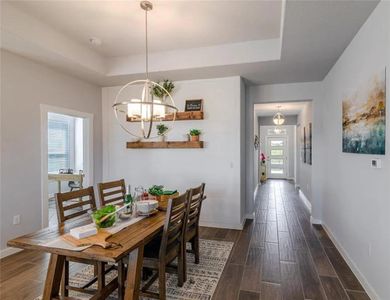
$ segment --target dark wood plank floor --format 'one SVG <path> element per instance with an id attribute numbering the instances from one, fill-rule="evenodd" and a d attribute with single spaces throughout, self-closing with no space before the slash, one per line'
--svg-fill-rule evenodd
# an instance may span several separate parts
<path id="1" fill-rule="evenodd" d="M 348 299 L 352 300 L 359 299 L 365 300 L 369 299 L 362 287 L 320 225 L 314 228 L 310 223 L 309 214 L 301 203 L 293 186 L 290 182 L 282 180 L 270 180 L 260 187 L 256 200 L 256 216 L 255 220 L 247 222 L 243 231 L 201 227 L 201 238 L 231 241 L 236 242 L 212 300 L 273 300 L 284 299 L 289 300 L 318 299 L 339 300 Z M 5 300 L 33 299 L 41 294 L 46 273 L 49 255 L 30 251 L 24 251 L 0 260 L 0 299 Z M 80 264 L 71 264 L 71 273 L 80 269 Z"/>
<path id="2" fill-rule="evenodd" d="M 320 299 L 337 300 L 370 299 L 321 226 L 311 226 L 309 213 L 298 197 L 298 193 L 291 182 L 283 180 L 270 180 L 260 187 L 256 199 L 256 216 L 254 221 L 246 223 L 245 230 L 236 237 L 236 244 L 214 295 L 213 299 L 266 300 L 284 299 L 289 300 Z M 211 228 L 202 230 L 208 233 L 207 238 L 216 238 L 216 230 Z"/>

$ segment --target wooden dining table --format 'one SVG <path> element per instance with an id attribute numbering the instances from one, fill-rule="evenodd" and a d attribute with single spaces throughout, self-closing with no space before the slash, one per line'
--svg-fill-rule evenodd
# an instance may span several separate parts
<path id="1" fill-rule="evenodd" d="M 165 218 L 165 212 L 159 211 L 157 214 L 143 219 L 125 228 L 108 238 L 107 241 L 117 245 L 117 247 L 105 249 L 99 246 L 92 246 L 82 251 L 76 251 L 53 247 L 49 247 L 45 244 L 55 239 L 68 232 L 71 228 L 91 223 L 91 218 L 83 217 L 61 228 L 56 226 L 42 229 L 36 232 L 13 239 L 8 242 L 8 246 L 17 248 L 35 250 L 50 253 L 51 255 L 46 277 L 42 300 L 57 299 L 67 299 L 59 296 L 60 286 L 64 265 L 66 258 L 76 259 L 79 258 L 86 259 L 98 263 L 117 263 L 122 266 L 123 258 L 128 257 L 127 269 L 126 274 L 122 268 L 118 268 L 118 276 L 98 291 L 91 299 L 105 299 L 118 287 L 118 299 L 139 299 L 144 245 L 163 229 Z"/>

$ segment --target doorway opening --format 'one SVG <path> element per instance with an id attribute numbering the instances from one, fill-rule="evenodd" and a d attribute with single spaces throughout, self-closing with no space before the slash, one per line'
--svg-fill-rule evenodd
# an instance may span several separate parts
<path id="1" fill-rule="evenodd" d="M 293 181 L 296 186 L 309 206 L 311 197 L 311 180 L 312 150 L 312 101 L 292 101 L 294 102 L 264 103 L 254 105 L 254 123 L 255 133 L 258 137 L 260 142 L 258 148 L 255 152 L 254 173 L 257 185 L 265 182 L 270 179 L 285 179 Z M 279 111 L 283 117 L 283 124 L 277 124 L 279 119 L 273 120 Z"/>
<path id="2" fill-rule="evenodd" d="M 93 172 L 93 144 L 92 140 L 93 134 L 93 119 L 91 114 L 61 108 L 42 105 L 41 110 L 42 161 L 41 184 L 42 198 L 42 227 L 53 226 L 57 225 L 57 210 L 55 200 L 55 193 L 64 192 L 81 189 L 92 184 Z"/>

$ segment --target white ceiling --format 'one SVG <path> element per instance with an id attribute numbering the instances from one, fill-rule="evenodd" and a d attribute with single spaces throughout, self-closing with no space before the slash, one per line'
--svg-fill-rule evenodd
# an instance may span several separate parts
<path id="1" fill-rule="evenodd" d="M 322 80 L 364 23 L 377 4 L 378 0 L 346 1 L 318 0 L 306 1 L 194 1 L 160 1 L 153 1 L 155 7 L 150 16 L 150 40 L 152 51 L 149 67 L 152 79 L 169 78 L 173 80 L 182 80 L 234 76 L 242 76 L 250 84 L 267 84 L 318 81 Z M 53 1 L 13 1 L 1 1 L 1 47 L 5 49 L 49 65 L 72 75 L 102 86 L 119 85 L 144 76 L 144 37 L 143 14 L 139 7 L 139 1 Z M 102 39 L 103 43 L 100 47 L 91 46 L 87 40 L 92 36 Z"/>
<path id="2" fill-rule="evenodd" d="M 285 115 L 298 115 L 304 108 L 307 104 L 309 102 L 305 101 L 302 101 L 298 102 L 292 102 L 274 103 L 256 104 L 254 105 L 254 109 L 256 116 L 271 116 L 275 115 L 276 112 L 278 112 L 278 106 L 280 106 L 280 111 Z"/>
<path id="3" fill-rule="evenodd" d="M 153 1 L 154 8 L 149 14 L 150 51 L 154 52 L 201 47 L 221 44 L 264 39 L 278 38 L 280 33 L 280 27 L 282 0 L 268 1 L 163 1 Z M 139 5 L 139 1 L 10 1 L 16 6 L 23 11 L 36 17 L 80 43 L 92 48 L 101 54 L 108 57 L 130 55 L 144 53 L 144 12 Z M 102 40 L 102 45 L 97 47 L 91 46 L 87 40 L 91 37 L 96 37 Z"/>

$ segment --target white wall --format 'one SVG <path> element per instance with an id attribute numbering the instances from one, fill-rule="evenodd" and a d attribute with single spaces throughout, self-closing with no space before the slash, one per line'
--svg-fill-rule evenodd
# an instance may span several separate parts
<path id="1" fill-rule="evenodd" d="M 101 89 L 95 86 L 73 78 L 24 58 L 2 50 L 1 55 L 1 155 L 1 249 L 5 249 L 8 239 L 38 230 L 41 226 L 41 137 L 40 104 L 46 104 L 90 113 L 94 114 L 94 178 L 95 182 L 100 180 L 102 171 L 101 160 L 102 155 L 101 134 Z M 12 225 L 12 217 L 17 214 L 21 214 L 21 225 Z"/>
<path id="2" fill-rule="evenodd" d="M 243 147 L 241 142 L 243 130 L 241 123 L 244 94 L 240 77 L 232 77 L 219 79 L 184 81 L 175 82 L 176 88 L 173 96 L 178 107 L 182 112 L 186 99 L 204 99 L 205 120 L 199 121 L 177 121 L 173 130 L 168 134 L 168 140 L 182 140 L 190 128 L 200 128 L 204 133 L 201 137 L 205 142 L 205 149 L 126 149 L 126 142 L 132 138 L 121 129 L 116 121 L 111 107 L 119 87 L 111 87 L 103 88 L 103 176 L 105 180 L 123 178 L 134 187 L 140 185 L 146 188 L 154 184 L 161 184 L 168 188 L 178 189 L 184 192 L 187 188 L 197 186 L 202 182 L 206 182 L 206 189 L 207 199 L 202 210 L 201 223 L 205 225 L 232 228 L 241 228 L 243 217 L 243 205 L 240 198 L 245 194 L 241 189 L 241 175 L 244 171 L 242 164 Z"/>
<path id="3" fill-rule="evenodd" d="M 387 95 L 387 109 L 386 156 L 352 154 L 342 153 L 342 101 L 344 95 L 350 91 L 356 90 L 359 84 L 364 84 L 369 77 L 387 66 L 387 92 L 390 86 L 389 75 L 390 59 L 390 2 L 383 1 L 379 4 L 334 66 L 323 81 L 323 90 L 324 96 L 321 102 L 323 129 L 320 142 L 315 146 L 324 149 L 324 159 L 326 163 L 323 170 L 324 174 L 323 181 L 323 222 L 344 250 L 358 275 L 364 284 L 372 299 L 390 299 L 390 232 L 390 132 L 389 127 L 390 103 Z M 381 158 L 383 169 L 374 169 L 369 166 L 371 158 Z M 371 244 L 371 256 L 369 248 Z"/>
<path id="4" fill-rule="evenodd" d="M 276 126 L 260 126 L 260 152 L 263 152 L 268 159 L 267 148 L 267 137 L 286 137 L 287 141 L 287 145 L 288 157 L 286 171 L 286 179 L 294 179 L 295 169 L 295 131 L 296 125 L 286 125 L 279 128 L 286 129 L 286 135 L 282 135 L 268 134 L 268 129 L 274 129 Z M 271 174 L 268 174 L 268 178 L 269 176 Z M 269 161 L 266 162 L 269 164 Z"/>
<path id="5" fill-rule="evenodd" d="M 296 184 L 307 199 L 311 202 L 312 196 L 312 166 L 307 163 L 304 163 L 302 153 L 301 155 L 303 136 L 303 127 L 306 127 L 307 138 L 309 134 L 308 127 L 309 129 L 309 123 L 313 123 L 312 114 L 312 102 L 307 102 L 304 106 L 303 111 L 298 115 L 297 134 L 296 132 L 297 140 L 297 177 Z M 312 145 L 312 151 L 317 151 Z"/>

